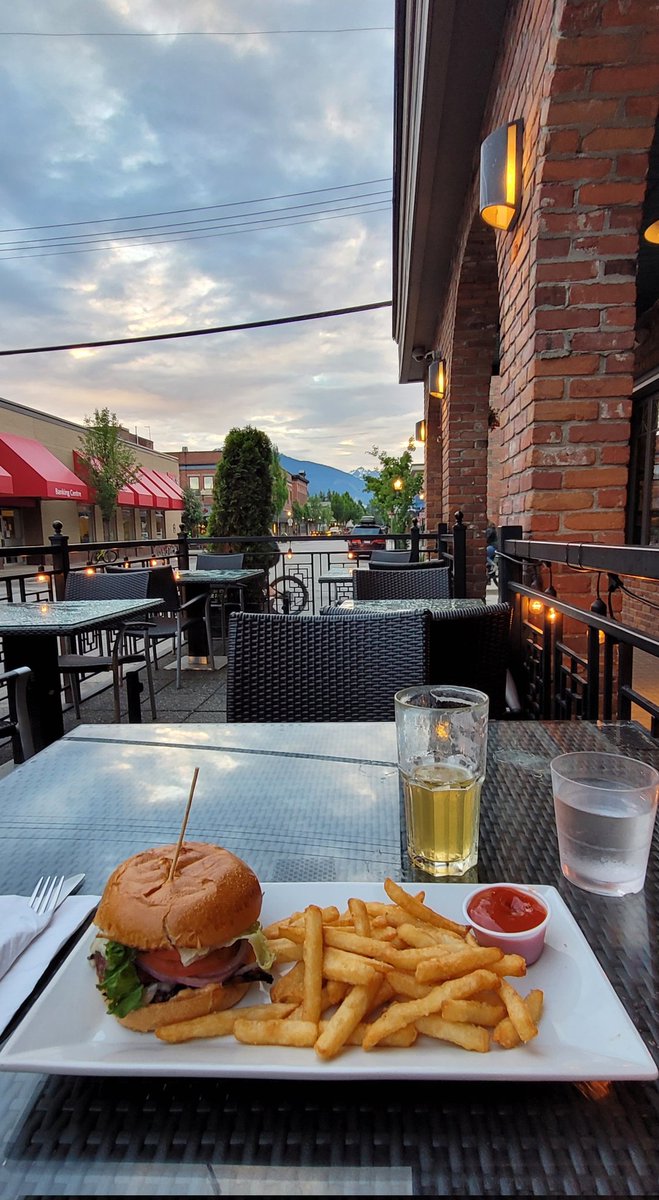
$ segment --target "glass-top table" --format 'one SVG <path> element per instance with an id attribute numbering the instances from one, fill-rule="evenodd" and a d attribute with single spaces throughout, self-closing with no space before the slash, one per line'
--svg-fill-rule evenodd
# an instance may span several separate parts
<path id="1" fill-rule="evenodd" d="M 58 666 L 58 637 L 70 637 L 93 630 L 115 627 L 125 621 L 144 616 L 161 607 L 161 600 L 145 600 L 118 599 L 112 600 L 56 601 L 38 601 L 0 605 L 0 635 L 3 641 L 4 662 L 6 670 L 28 665 L 33 675 L 27 692 L 35 748 L 40 749 L 62 736 L 64 731 L 60 677 Z"/>
<path id="2" fill-rule="evenodd" d="M 0 1193 L 8 1200 L 28 1195 L 394 1194 L 399 1195 L 654 1195 L 659 1171 L 657 1081 L 488 1082 L 472 1077 L 442 1081 L 407 1078 L 340 1081 L 254 1078 L 139 1078 L 126 1060 L 124 1077 L 0 1073 Z M 27 891 L 41 872 L 86 870 L 85 891 L 99 892 L 112 866 L 132 852 L 176 838 L 193 768 L 201 768 L 187 837 L 219 841 L 251 862 L 263 884 L 303 883 L 307 889 L 348 881 L 353 895 L 387 876 L 423 888 L 429 877 L 411 871 L 403 848 L 393 724 L 240 725 L 81 726 L 0 781 L 0 891 Z M 655 835 L 645 891 L 622 899 L 594 896 L 570 886 L 560 875 L 551 798 L 549 759 L 567 750 L 609 749 L 659 765 L 659 745 L 635 723 L 490 722 L 487 776 L 483 792 L 478 880 L 502 879 L 556 887 L 650 1051 L 657 1055 L 659 963 L 656 954 L 659 893 L 659 833 Z M 567 974 L 561 993 L 550 1000 L 564 1011 L 589 999 Z M 71 1022 L 85 997 L 71 999 Z"/>

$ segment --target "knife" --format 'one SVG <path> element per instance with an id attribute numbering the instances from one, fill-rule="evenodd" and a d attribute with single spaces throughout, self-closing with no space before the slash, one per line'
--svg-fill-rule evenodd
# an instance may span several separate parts
<path id="1" fill-rule="evenodd" d="M 55 907 L 57 909 L 68 896 L 78 891 L 85 879 L 85 873 L 79 873 L 66 878 L 63 882 L 57 903 Z"/>

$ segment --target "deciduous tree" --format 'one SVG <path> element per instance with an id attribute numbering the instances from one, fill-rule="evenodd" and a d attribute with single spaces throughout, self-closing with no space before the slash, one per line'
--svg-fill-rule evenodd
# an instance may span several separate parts
<path id="1" fill-rule="evenodd" d="M 104 538 L 110 538 L 110 527 L 117 505 L 117 494 L 121 488 L 128 485 L 136 478 L 139 465 L 131 446 L 121 438 L 121 428 L 115 414 L 106 407 L 100 410 L 96 409 L 93 416 L 84 418 L 86 428 L 80 437 L 79 455 L 85 465 L 90 485 L 96 493 L 96 501 L 101 511 L 104 529 Z"/>

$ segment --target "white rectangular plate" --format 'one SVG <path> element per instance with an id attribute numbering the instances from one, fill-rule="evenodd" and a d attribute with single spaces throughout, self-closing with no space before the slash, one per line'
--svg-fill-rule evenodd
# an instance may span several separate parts
<path id="1" fill-rule="evenodd" d="M 552 908 L 544 953 L 518 984 L 523 994 L 538 986 L 546 995 L 538 1038 L 511 1051 L 495 1046 L 487 1053 L 475 1053 L 422 1036 L 412 1048 L 378 1048 L 369 1052 L 350 1046 L 332 1061 L 322 1062 L 312 1049 L 246 1046 L 226 1037 L 169 1045 L 151 1035 L 131 1033 L 106 1014 L 87 957 L 93 933 L 88 930 L 0 1053 L 0 1069 L 77 1075 L 249 1077 L 299 1079 L 466 1079 L 514 1081 L 645 1080 L 657 1078 L 657 1066 L 555 887 L 537 886 Z M 345 906 L 352 895 L 368 900 L 388 900 L 381 885 L 368 883 L 264 883 L 263 925 L 312 904 Z M 454 919 L 462 920 L 462 901 L 473 886 L 460 884 L 428 884 L 425 890 L 428 905 Z M 254 988 L 243 1003 L 259 1002 Z"/>

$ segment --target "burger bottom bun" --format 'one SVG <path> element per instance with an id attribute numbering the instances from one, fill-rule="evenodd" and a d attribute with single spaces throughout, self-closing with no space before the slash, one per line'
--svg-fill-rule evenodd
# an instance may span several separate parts
<path id="1" fill-rule="evenodd" d="M 152 1032 L 156 1029 L 182 1021 L 188 1020 L 233 1007 L 247 992 L 252 984 L 236 984 L 230 983 L 225 986 L 218 984 L 211 984 L 199 989 L 184 989 L 171 999 L 163 1002 L 149 1004 L 130 1013 L 125 1017 L 117 1018 L 122 1026 L 137 1032 Z"/>

